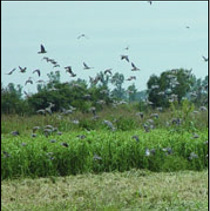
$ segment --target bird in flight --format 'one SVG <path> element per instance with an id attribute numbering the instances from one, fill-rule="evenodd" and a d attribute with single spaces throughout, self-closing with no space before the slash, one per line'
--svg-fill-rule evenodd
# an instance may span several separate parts
<path id="1" fill-rule="evenodd" d="M 187 29 L 190 29 L 190 26 L 186 26 Z"/>
<path id="2" fill-rule="evenodd" d="M 129 46 L 128 45 L 125 49 L 125 50 L 129 50 Z"/>
<path id="3" fill-rule="evenodd" d="M 146 1 L 151 5 L 152 5 L 152 1 Z"/>
<path id="4" fill-rule="evenodd" d="M 207 58 L 204 56 L 202 56 L 203 60 L 206 62 L 208 62 L 208 58 Z"/>
<path id="5" fill-rule="evenodd" d="M 136 77 L 134 76 L 130 76 L 127 80 L 127 81 L 136 80 Z"/>
<path id="6" fill-rule="evenodd" d="M 89 38 L 84 34 L 82 34 L 78 36 L 77 39 L 79 39 L 83 37 L 87 39 Z"/>
<path id="7" fill-rule="evenodd" d="M 37 72 L 37 73 L 40 78 L 41 73 L 39 69 L 37 69 L 33 71 L 33 73 Z"/>
<path id="8" fill-rule="evenodd" d="M 23 68 L 19 66 L 19 67 L 21 73 L 25 73 L 26 71 L 26 67 Z"/>
<path id="9" fill-rule="evenodd" d="M 59 64 L 54 64 L 53 68 L 57 67 L 61 67 L 60 66 Z"/>
<path id="10" fill-rule="evenodd" d="M 83 61 L 84 69 L 92 69 L 94 67 L 90 67 L 84 62 Z"/>
<path id="11" fill-rule="evenodd" d="M 71 77 L 76 77 L 76 75 L 77 74 L 73 73 L 71 66 L 69 66 L 65 67 L 65 68 L 68 73 L 70 73 Z"/>
<path id="12" fill-rule="evenodd" d="M 110 73 L 108 74 L 112 75 L 112 71 L 111 73 L 112 68 L 108 69 L 107 68 L 104 72 L 104 74 Z"/>
<path id="13" fill-rule="evenodd" d="M 47 53 L 47 52 L 42 44 L 41 45 L 41 51 L 37 53 L 39 53 L 39 54 L 43 53 Z"/>
<path id="14" fill-rule="evenodd" d="M 33 84 L 33 81 L 31 79 L 33 78 L 30 77 L 26 80 L 25 85 L 27 85 L 27 83 Z"/>
<path id="15" fill-rule="evenodd" d="M 131 64 L 133 68 L 133 69 L 130 70 L 132 71 L 136 71 L 140 70 L 140 69 L 136 67 L 134 63 L 131 63 Z"/>
<path id="16" fill-rule="evenodd" d="M 128 55 L 121 55 L 121 60 L 125 59 L 128 63 L 129 61 Z"/>
<path id="17" fill-rule="evenodd" d="M 12 69 L 9 73 L 6 74 L 9 75 L 10 75 L 17 69 L 16 68 Z"/>

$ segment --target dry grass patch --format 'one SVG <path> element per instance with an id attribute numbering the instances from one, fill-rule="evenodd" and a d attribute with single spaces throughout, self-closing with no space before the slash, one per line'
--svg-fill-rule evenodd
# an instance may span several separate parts
<path id="1" fill-rule="evenodd" d="M 2 210 L 58 210 L 145 210 L 208 210 L 208 171 L 197 172 L 189 171 L 166 173 L 153 173 L 148 171 L 136 170 L 132 170 L 124 173 L 104 173 L 96 175 L 94 174 L 88 174 L 64 177 L 57 177 L 34 179 L 25 179 L 2 181 Z"/>

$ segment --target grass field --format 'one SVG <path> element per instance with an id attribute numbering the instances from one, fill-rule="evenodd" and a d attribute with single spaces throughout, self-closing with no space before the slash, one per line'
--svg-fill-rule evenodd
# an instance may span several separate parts
<path id="1" fill-rule="evenodd" d="M 88 210 L 108 210 L 112 211 L 119 210 L 178 210 L 182 211 L 189 210 L 199 210 L 203 211 L 208 210 L 208 171 L 197 172 L 193 171 L 184 171 L 169 173 L 156 173 L 148 171 L 131 169 L 133 170 L 121 173 L 117 172 L 97 174 L 84 174 L 75 176 L 32 179 L 4 180 L 2 183 L 2 211 L 24 211 L 28 210 L 39 211 Z"/>
<path id="2" fill-rule="evenodd" d="M 193 111 L 183 110 L 159 112 L 159 118 L 151 118 L 152 111 L 145 114 L 143 119 L 136 115 L 137 110 L 127 106 L 114 110 L 104 110 L 98 114 L 100 118 L 93 120 L 91 114 L 78 112 L 62 117 L 57 113 L 50 116 L 42 116 L 38 115 L 32 116 L 2 116 L 1 135 L 1 169 L 2 191 L 2 210 L 38 210 L 60 211 L 65 210 L 180 210 L 208 210 L 208 112 L 193 113 Z M 44 131 L 47 125 L 52 125 L 53 131 L 46 135 Z M 115 131 L 104 123 L 105 119 L 110 121 L 116 129 Z M 182 119 L 181 124 L 172 124 L 173 117 Z M 32 138 L 32 134 L 34 125 L 41 128 L 35 132 Z M 151 128 L 147 133 L 144 129 L 144 124 Z M 11 131 L 18 131 L 20 135 L 12 135 Z M 74 120 L 79 120 L 77 124 L 73 123 Z"/>

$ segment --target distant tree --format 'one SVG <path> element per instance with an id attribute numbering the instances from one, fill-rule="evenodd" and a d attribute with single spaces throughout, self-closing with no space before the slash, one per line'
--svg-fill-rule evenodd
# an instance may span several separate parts
<path id="1" fill-rule="evenodd" d="M 133 102 L 136 101 L 136 96 L 137 90 L 135 84 L 134 83 L 128 87 L 127 90 L 128 94 L 129 102 Z"/>
<path id="2" fill-rule="evenodd" d="M 22 87 L 21 85 L 17 85 L 17 88 L 13 83 L 9 83 L 7 87 L 5 89 L 1 83 L 1 113 L 4 114 L 17 114 L 30 113 L 30 110 L 27 104 L 27 102 L 22 99 Z"/>
<path id="3" fill-rule="evenodd" d="M 114 98 L 120 99 L 124 99 L 126 95 L 125 90 L 126 89 L 122 88 L 122 85 L 124 81 L 124 75 L 117 72 L 118 73 L 114 73 L 116 74 L 112 77 L 111 82 L 115 87 L 113 91 L 111 93 Z"/>
<path id="4" fill-rule="evenodd" d="M 170 105 L 170 100 L 174 100 L 174 96 L 177 96 L 177 101 L 179 105 L 182 99 L 182 98 L 186 96 L 186 93 L 190 91 L 190 87 L 192 86 L 195 76 L 191 75 L 191 70 L 187 70 L 180 68 L 182 69 L 175 69 L 168 71 L 163 72 L 160 76 L 160 77 L 153 75 L 152 75 L 147 83 L 148 91 L 148 100 L 152 102 L 154 107 L 160 106 L 167 107 Z"/>

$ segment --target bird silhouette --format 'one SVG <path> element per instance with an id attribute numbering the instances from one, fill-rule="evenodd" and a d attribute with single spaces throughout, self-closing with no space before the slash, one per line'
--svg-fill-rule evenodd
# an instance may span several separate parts
<path id="1" fill-rule="evenodd" d="M 121 60 L 125 59 L 128 63 L 129 61 L 128 55 L 121 55 Z"/>
<path id="2" fill-rule="evenodd" d="M 136 80 L 136 76 L 130 76 L 127 80 L 127 81 Z"/>
<path id="3" fill-rule="evenodd" d="M 108 69 L 107 68 L 104 72 L 104 74 L 110 73 L 108 74 L 112 75 L 112 71 L 111 73 L 112 68 Z"/>
<path id="4" fill-rule="evenodd" d="M 61 67 L 60 66 L 59 64 L 54 64 L 53 68 L 57 67 Z"/>
<path id="5" fill-rule="evenodd" d="M 30 77 L 26 80 L 25 85 L 27 85 L 27 83 L 33 84 L 33 82 L 31 77 Z"/>
<path id="6" fill-rule="evenodd" d="M 151 5 L 152 5 L 152 1 L 146 1 Z"/>
<path id="7" fill-rule="evenodd" d="M 33 71 L 33 73 L 37 72 L 37 73 L 40 78 L 41 73 L 39 69 L 37 69 Z"/>
<path id="8" fill-rule="evenodd" d="M 16 68 L 12 69 L 9 73 L 6 74 L 9 75 L 10 75 L 17 69 Z"/>
<path id="9" fill-rule="evenodd" d="M 84 69 L 92 69 L 94 67 L 90 67 L 84 62 L 83 61 Z"/>
<path id="10" fill-rule="evenodd" d="M 66 70 L 71 76 L 72 77 L 76 77 L 76 75 L 77 74 L 73 73 L 71 66 L 64 67 Z"/>
<path id="11" fill-rule="evenodd" d="M 47 53 L 47 52 L 42 44 L 41 45 L 41 51 L 37 52 L 40 54 Z"/>
<path id="12" fill-rule="evenodd" d="M 208 62 L 208 58 L 207 58 L 204 56 L 202 56 L 203 60 L 206 62 Z"/>
<path id="13" fill-rule="evenodd" d="M 79 39 L 83 37 L 87 39 L 89 38 L 84 34 L 82 34 L 78 36 L 77 39 Z"/>
<path id="14" fill-rule="evenodd" d="M 190 29 L 190 26 L 186 26 L 187 29 Z"/>
<path id="15" fill-rule="evenodd" d="M 25 67 L 23 68 L 19 66 L 20 71 L 21 73 L 25 73 L 27 68 Z"/>
<path id="16" fill-rule="evenodd" d="M 124 47 L 125 50 L 129 50 L 129 46 L 128 45 L 125 49 Z"/>
<path id="17" fill-rule="evenodd" d="M 136 67 L 134 63 L 131 63 L 131 67 L 132 65 L 133 69 L 130 70 L 132 71 L 136 71 L 140 70 L 140 69 Z"/>

